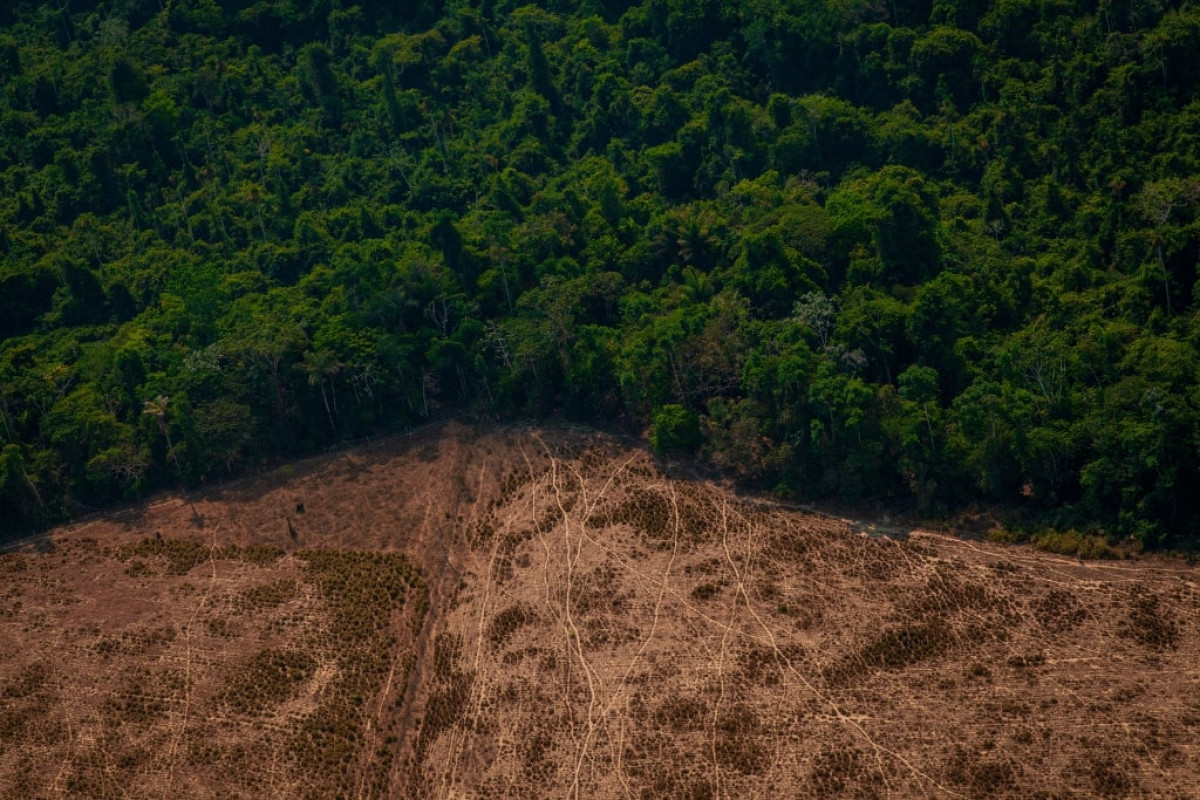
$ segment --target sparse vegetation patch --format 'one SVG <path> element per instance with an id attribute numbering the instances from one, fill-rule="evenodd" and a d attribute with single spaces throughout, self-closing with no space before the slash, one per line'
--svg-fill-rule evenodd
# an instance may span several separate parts
<path id="1" fill-rule="evenodd" d="M 230 503 L 159 503 L 133 521 L 101 522 L 62 536 L 47 553 L 5 559 L 0 584 L 0 684 L 0 793 L 15 796 L 163 797 L 430 798 L 452 797 L 825 798 L 952 797 L 1011 800 L 1068 797 L 1189 797 L 1200 736 L 1200 706 L 1187 679 L 1200 659 L 1195 576 L 1188 566 L 1147 556 L 1080 562 L 1030 548 L 913 531 L 905 542 L 861 536 L 864 526 L 738 499 L 717 485 L 671 479 L 645 467 L 650 457 L 581 433 L 560 448 L 524 431 L 379 455 L 330 458 L 328 467 L 295 470 L 283 488 L 239 489 Z M 278 520 L 305 499 L 295 539 Z M 182 530 L 205 544 L 153 537 Z M 392 533 L 396 519 L 408 520 L 413 532 Z"/>

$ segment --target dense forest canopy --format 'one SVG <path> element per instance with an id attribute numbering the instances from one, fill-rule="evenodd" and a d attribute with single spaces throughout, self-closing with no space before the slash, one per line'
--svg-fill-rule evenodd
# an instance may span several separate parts
<path id="1" fill-rule="evenodd" d="M 1195 292 L 1200 245 L 1200 10 L 1195 3 L 1152 0 L 669 0 L 564 2 L 325 0 L 15 0 L 0 9 L 0 534 L 12 535 L 166 486 L 195 485 L 264 461 L 445 411 L 615 420 L 650 429 L 656 448 L 694 451 L 750 483 L 800 497 L 881 498 L 931 512 L 984 502 L 1031 509 L 1046 523 L 1172 547 L 1200 540 L 1200 293 Z"/>

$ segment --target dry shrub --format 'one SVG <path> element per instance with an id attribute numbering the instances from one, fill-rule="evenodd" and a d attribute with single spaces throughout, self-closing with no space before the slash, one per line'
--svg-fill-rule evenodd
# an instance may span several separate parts
<path id="1" fill-rule="evenodd" d="M 1096 759 L 1086 766 L 1085 770 L 1095 796 L 1121 798 L 1134 796 L 1137 783 L 1129 765 L 1120 764 L 1111 754 L 1096 755 Z"/>
<path id="2" fill-rule="evenodd" d="M 27 723 L 33 714 L 28 710 L 17 710 L 13 708 L 0 709 L 0 743 L 7 745 L 11 743 L 18 743 L 23 741 Z"/>
<path id="3" fill-rule="evenodd" d="M 577 579 L 572 588 L 571 603 L 574 613 L 582 615 L 593 613 L 622 613 L 633 595 L 628 591 L 622 591 L 621 580 L 611 563 L 606 563 L 597 566 Z M 561 603 L 566 601 L 565 588 L 555 592 Z"/>
<path id="4" fill-rule="evenodd" d="M 1127 617 L 1118 627 L 1119 634 L 1147 648 L 1161 650 L 1178 648 L 1179 638 L 1179 623 L 1166 615 L 1157 595 L 1142 593 L 1134 597 Z"/>
<path id="5" fill-rule="evenodd" d="M 460 636 L 446 632 L 438 634 L 434 642 L 433 663 L 435 676 L 440 679 L 446 679 L 453 675 L 462 652 L 462 641 Z"/>
<path id="6" fill-rule="evenodd" d="M 394 609 L 402 604 L 409 589 L 419 583 L 419 570 L 398 554 L 339 551 L 308 551 L 299 554 L 309 567 L 309 577 L 317 584 L 326 600 L 334 617 L 334 627 L 341 639 L 365 642 L 386 632 Z"/>
<path id="7" fill-rule="evenodd" d="M 673 515 L 670 503 L 661 493 L 640 487 L 633 490 L 627 498 L 614 508 L 595 513 L 586 521 L 589 526 L 598 528 L 616 524 L 626 524 L 649 539 L 658 541 L 670 539 Z"/>
<path id="8" fill-rule="evenodd" d="M 898 670 L 948 652 L 954 644 L 954 633 L 943 620 L 936 619 L 927 623 L 906 625 L 888 629 L 869 641 L 853 656 L 846 658 L 825 670 L 825 678 L 831 684 L 842 685 L 878 670 Z"/>
<path id="9" fill-rule="evenodd" d="M 121 547 L 115 553 L 117 559 L 123 562 L 141 558 L 166 561 L 166 573 L 172 575 L 183 575 L 199 564 L 209 560 L 235 560 L 266 567 L 278 560 L 284 554 L 281 549 L 256 545 L 244 547 L 234 545 L 212 548 L 187 540 L 147 538 L 135 544 Z M 134 568 L 139 572 L 149 572 L 149 566 Z"/>
<path id="10" fill-rule="evenodd" d="M 597 647 L 602 645 L 616 646 L 639 639 L 640 632 L 638 628 L 623 621 L 620 615 L 612 614 L 603 614 L 586 619 L 583 624 L 583 640 L 588 647 Z"/>
<path id="11" fill-rule="evenodd" d="M 654 715 L 654 719 L 660 726 L 676 732 L 682 732 L 701 729 L 707 721 L 709 714 L 708 706 L 703 700 L 679 696 L 672 696 L 663 701 Z"/>
<path id="12" fill-rule="evenodd" d="M 144 655 L 155 649 L 162 648 L 172 643 L 178 634 L 173 625 L 167 625 L 160 628 L 139 628 L 121 633 L 119 637 L 106 635 L 101 637 L 94 646 L 95 652 L 106 660 L 113 656 L 137 656 Z"/>
<path id="13" fill-rule="evenodd" d="M 920 616 L 935 613 L 951 613 L 967 609 L 988 608 L 994 604 L 995 599 L 990 591 L 982 584 L 960 578 L 939 568 L 927 581 L 924 589 L 914 592 L 907 590 L 905 594 L 914 593 L 916 597 L 903 604 L 905 608 L 915 615 Z"/>
<path id="14" fill-rule="evenodd" d="M 950 782 L 967 788 L 969 796 L 983 798 L 1006 794 L 1017 787 L 1018 770 L 1011 763 L 993 758 L 982 758 L 975 752 L 958 745 L 948 765 L 947 778 Z"/>
<path id="15" fill-rule="evenodd" d="M 166 574 L 179 575 L 185 574 L 198 564 L 210 559 L 209 548 L 192 541 L 165 539 L 147 539 L 136 544 L 124 546 L 117 550 L 116 557 L 122 561 L 129 561 L 136 557 L 162 559 L 167 563 Z"/>
<path id="16" fill-rule="evenodd" d="M 34 662 L 25 666 L 13 679 L 6 683 L 0 693 L 0 698 L 9 699 L 16 699 L 28 697 L 42 689 L 51 673 L 50 667 L 43 662 Z"/>
<path id="17" fill-rule="evenodd" d="M 391 651 L 394 644 L 393 619 L 410 597 L 413 607 L 410 621 L 416 634 L 421 627 L 428 599 L 419 571 L 400 554 L 341 551 L 308 551 L 297 554 L 306 564 L 306 578 L 318 587 L 332 618 L 328 629 L 334 640 L 328 643 L 336 661 L 338 679 L 324 688 L 318 708 L 296 728 L 285 748 L 293 769 L 304 774 L 309 786 L 307 796 L 318 797 L 348 796 L 357 793 L 358 783 L 353 774 L 354 759 L 364 738 L 363 721 L 369 698 L 378 691 L 392 666 Z M 361 766 L 370 773 L 362 779 L 375 795 L 383 795 L 394 748 L 387 748 Z M 404 675 L 412 664 L 406 660 Z"/>
<path id="18" fill-rule="evenodd" d="M 517 604 L 506 609 L 495 616 L 489 625 L 488 632 L 488 638 L 494 651 L 500 648 L 521 628 L 537 622 L 537 614 L 530 608 L 522 604 Z"/>
<path id="19" fill-rule="evenodd" d="M 715 795 L 711 784 L 706 778 L 689 776 L 683 777 L 677 776 L 674 770 L 661 771 L 654 779 L 651 785 L 645 787 L 639 796 L 644 800 L 711 800 Z"/>
<path id="20" fill-rule="evenodd" d="M 686 751 L 680 747 L 679 734 L 672 734 L 659 730 L 640 730 L 626 746 L 623 759 L 628 777 L 639 787 L 636 796 L 645 800 L 711 800 L 714 796 L 713 788 L 707 777 L 708 767 L 691 762 L 685 755 Z"/>
<path id="21" fill-rule="evenodd" d="M 550 777 L 555 764 L 547 757 L 554 750 L 554 742 L 553 737 L 543 731 L 537 731 L 525 739 L 526 744 L 523 750 L 522 773 L 525 779 L 536 785 L 544 785 Z"/>
<path id="22" fill-rule="evenodd" d="M 893 580 L 902 572 L 905 560 L 897 556 L 897 548 L 907 548 L 906 544 L 880 538 L 861 538 L 854 542 L 850 552 L 846 553 L 843 569 L 848 576 L 876 582 L 884 582 Z"/>
<path id="23" fill-rule="evenodd" d="M 826 749 L 819 753 L 814 760 L 809 777 L 810 786 L 817 797 L 847 796 L 869 798 L 878 796 L 868 780 L 869 772 L 866 765 L 868 761 L 861 750 L 851 747 L 834 749 Z"/>
<path id="24" fill-rule="evenodd" d="M 788 525 L 782 524 L 772 529 L 768 541 L 767 553 L 775 562 L 805 564 L 823 544 L 823 537 L 816 533 L 807 531 Z"/>
<path id="25" fill-rule="evenodd" d="M 408 765 L 408 795 L 412 797 L 429 797 L 430 783 L 422 768 L 425 763 L 429 749 L 443 733 L 455 727 L 465 715 L 469 705 L 474 679 L 473 673 L 460 671 L 456 668 L 461 652 L 461 639 L 457 636 L 444 633 L 435 639 L 433 656 L 434 668 L 432 690 L 426 703 L 423 715 L 418 722 L 417 733 L 412 745 L 412 759 Z"/>
<path id="26" fill-rule="evenodd" d="M 298 588 L 297 582 L 293 579 L 288 578 L 275 581 L 262 585 L 248 588 L 240 592 L 233 600 L 232 605 L 235 613 L 259 612 L 274 609 L 291 599 L 296 595 Z"/>
<path id="27" fill-rule="evenodd" d="M 145 723 L 162 718 L 175 700 L 182 696 L 185 687 L 182 675 L 172 672 L 152 673 L 143 666 L 126 671 L 119 690 L 107 698 L 103 704 L 105 711 L 124 723 Z"/>
<path id="28" fill-rule="evenodd" d="M 1006 662 L 1008 666 L 1019 669 L 1038 667 L 1043 666 L 1046 660 L 1044 654 L 1039 653 L 1019 654 L 1015 654 L 1007 658 Z"/>
<path id="29" fill-rule="evenodd" d="M 765 746 L 758 717 L 749 707 L 743 704 L 737 704 L 718 716 L 717 723 L 716 741 L 714 749 L 717 763 L 724 769 L 731 769 L 746 775 L 759 773 L 765 768 L 769 760 L 769 754 Z"/>
<path id="30" fill-rule="evenodd" d="M 433 742 L 443 732 L 450 729 L 460 720 L 467 709 L 473 678 L 469 673 L 456 672 L 442 683 L 441 688 L 431 694 L 427 702 L 418 740 L 423 749 Z"/>
<path id="31" fill-rule="evenodd" d="M 229 620 L 224 617 L 214 617 L 207 620 L 206 625 L 209 635 L 215 638 L 235 638 L 238 634 L 237 627 L 229 624 Z"/>
<path id="32" fill-rule="evenodd" d="M 126 569 L 125 574 L 131 577 L 151 576 L 159 574 L 147 565 L 143 560 L 134 558 Z"/>
<path id="33" fill-rule="evenodd" d="M 751 686 L 778 686 L 782 678 L 782 669 L 779 655 L 774 651 L 764 646 L 752 645 L 738 654 L 737 658 L 741 673 L 746 683 Z"/>
<path id="34" fill-rule="evenodd" d="M 233 673 L 220 697 L 222 703 L 239 713 L 257 715 L 291 698 L 303 683 L 313 675 L 318 664 L 313 656 L 301 650 L 268 648 L 255 653 L 246 664 Z"/>
<path id="35" fill-rule="evenodd" d="M 9 574 L 14 574 L 26 571 L 28 564 L 25 555 L 18 553 L 10 553 L 8 554 L 0 554 L 0 575 Z"/>
<path id="36" fill-rule="evenodd" d="M 492 507 L 505 504 L 514 497 L 517 491 L 538 477 L 542 473 L 536 473 L 528 467 L 519 467 L 514 469 L 503 477 L 500 483 L 498 497 L 490 503 Z"/>
<path id="37" fill-rule="evenodd" d="M 1058 633 L 1073 630 L 1085 621 L 1088 615 L 1086 610 L 1071 591 L 1055 588 L 1033 601 L 1032 612 L 1039 625 L 1048 631 Z"/>

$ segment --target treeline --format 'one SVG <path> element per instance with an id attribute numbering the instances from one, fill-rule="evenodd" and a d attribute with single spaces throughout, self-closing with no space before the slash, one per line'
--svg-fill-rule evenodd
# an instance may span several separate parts
<path id="1" fill-rule="evenodd" d="M 1045 522 L 1161 546 L 1200 541 L 1200 398 L 1196 280 L 1200 248 L 1200 12 L 1194 3 L 1151 0 L 888 0 L 590 0 L 517 6 L 502 0 L 100 0 L 22 1 L 0 9 L 0 532 L 13 535 L 164 486 L 191 484 L 447 409 L 501 416 L 558 414 L 650 426 L 657 448 L 693 450 L 751 483 L 800 496 L 878 497 L 935 512 L 978 501 L 1027 508 Z"/>

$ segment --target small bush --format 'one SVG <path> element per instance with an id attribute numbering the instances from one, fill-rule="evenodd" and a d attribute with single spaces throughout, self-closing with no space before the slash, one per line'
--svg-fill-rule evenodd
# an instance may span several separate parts
<path id="1" fill-rule="evenodd" d="M 1052 529 L 1033 535 L 1031 541 L 1036 549 L 1061 555 L 1076 556 L 1086 559 L 1112 559 L 1118 556 L 1103 537 L 1085 534 L 1073 529 L 1062 532 Z"/>
<path id="2" fill-rule="evenodd" d="M 258 652 L 232 677 L 222 697 L 225 704 L 242 713 L 258 714 L 290 698 L 302 683 L 312 676 L 318 666 L 314 657 L 304 651 L 285 649 L 267 649 Z"/>
<path id="3" fill-rule="evenodd" d="M 501 612 L 494 617 L 489 627 L 488 637 L 493 649 L 500 649 L 519 629 L 536 621 L 537 617 L 534 611 L 522 605 L 515 605 Z"/>
<path id="4" fill-rule="evenodd" d="M 1145 647 L 1159 650 L 1174 649 L 1178 647 L 1179 633 L 1179 626 L 1176 620 L 1164 613 L 1158 597 L 1154 595 L 1144 595 L 1135 598 L 1127 618 L 1120 624 L 1118 631 L 1121 635 L 1132 640 Z"/>
<path id="5" fill-rule="evenodd" d="M 651 444 L 656 452 L 661 453 L 676 451 L 690 452 L 695 450 L 702 441 L 698 416 L 682 406 L 674 404 L 667 404 L 656 410 L 652 418 Z"/>

